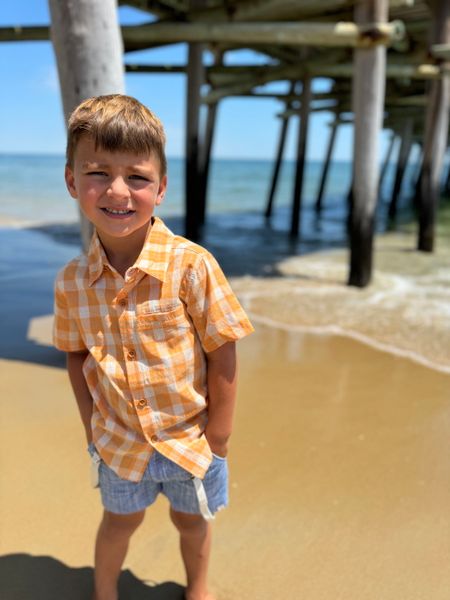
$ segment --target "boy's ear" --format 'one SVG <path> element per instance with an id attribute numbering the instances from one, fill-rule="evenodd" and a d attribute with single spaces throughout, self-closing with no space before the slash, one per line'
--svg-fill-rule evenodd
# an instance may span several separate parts
<path id="1" fill-rule="evenodd" d="M 67 188 L 70 194 L 73 198 L 77 198 L 78 196 L 77 191 L 75 185 L 75 181 L 73 172 L 71 168 L 67 165 L 66 164 L 65 171 L 65 180 Z"/>
<path id="2" fill-rule="evenodd" d="M 167 188 L 167 175 L 165 175 L 161 180 L 159 185 L 158 196 L 157 194 L 156 205 L 162 204 L 161 203 L 165 195 Z"/>

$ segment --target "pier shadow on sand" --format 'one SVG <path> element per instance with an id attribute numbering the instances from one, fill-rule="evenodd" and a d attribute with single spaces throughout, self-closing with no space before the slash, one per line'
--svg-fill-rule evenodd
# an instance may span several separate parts
<path id="1" fill-rule="evenodd" d="M 2 335 L 0 339 L 0 359 L 22 361 L 61 368 L 65 367 L 65 355 L 50 346 L 38 343 L 30 337 L 29 330 L 32 320 L 53 314 L 53 287 L 56 274 L 61 267 L 81 252 L 79 228 L 77 224 L 60 223 L 17 228 L 3 228 L 0 237 L 0 252 L 2 259 L 0 266 L 0 283 L 2 290 L 0 297 L 0 316 Z M 248 275 L 260 277 L 283 276 L 276 267 L 279 261 L 289 256 L 307 253 L 322 247 L 342 246 L 342 241 L 338 233 L 334 236 L 328 231 L 324 236 L 307 227 L 309 234 L 293 242 L 281 228 L 268 226 L 261 215 L 251 214 L 219 215 L 207 222 L 200 243 L 213 252 L 228 277 Z M 169 217 L 164 221 L 176 233 L 183 233 L 183 219 L 179 217 Z"/>
<path id="2" fill-rule="evenodd" d="M 4 600 L 90 600 L 92 593 L 93 569 L 90 567 L 72 568 L 51 557 L 45 556 L 32 556 L 28 554 L 13 554 L 0 557 L 0 597 Z M 131 571 L 127 570 L 122 573 L 119 586 L 120 600 L 184 600 L 184 587 L 174 582 L 166 582 L 149 586 L 135 577 Z"/>
<path id="3" fill-rule="evenodd" d="M 19 228 L 3 228 L 0 233 L 0 254 L 2 258 L 0 265 L 0 316 L 2 335 L 0 339 L 0 359 L 22 361 L 61 368 L 65 367 L 65 355 L 48 345 L 40 343 L 30 335 L 30 327 L 33 320 L 51 315 L 53 311 L 53 287 L 56 274 L 62 266 L 81 252 L 79 225 L 75 223 L 48 223 Z M 319 219 L 310 205 L 303 211 L 301 232 L 297 239 L 291 239 L 287 227 L 289 220 L 288 207 L 280 207 L 269 223 L 260 212 L 247 212 L 216 214 L 208 218 L 202 232 L 200 243 L 213 253 L 228 277 L 248 276 L 261 278 L 286 277 L 278 265 L 287 258 L 319 251 L 346 247 L 347 241 L 341 201 L 329 204 Z M 177 216 L 170 216 L 163 219 L 171 230 L 178 234 L 183 234 L 184 218 Z M 380 216 L 377 223 L 377 230 L 383 230 L 383 220 Z M 291 277 L 308 279 L 312 277 L 292 273 Z"/>

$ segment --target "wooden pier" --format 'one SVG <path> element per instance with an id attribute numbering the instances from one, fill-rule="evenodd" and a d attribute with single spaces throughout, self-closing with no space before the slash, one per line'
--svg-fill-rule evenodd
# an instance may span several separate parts
<path id="1" fill-rule="evenodd" d="M 52 40 L 55 48 L 66 116 L 81 99 L 95 94 L 123 92 L 123 70 L 136 73 L 187 73 L 186 120 L 186 234 L 193 239 L 200 238 L 207 205 L 206 197 L 214 127 L 221 100 L 230 96 L 277 97 L 282 108 L 282 123 L 273 174 L 266 207 L 260 206 L 267 219 L 271 218 L 288 125 L 293 118 L 298 121 L 297 158 L 291 217 L 290 235 L 294 238 L 301 236 L 302 197 L 309 114 L 318 110 L 328 110 L 334 115 L 316 205 L 319 216 L 325 201 L 324 193 L 337 129 L 342 122 L 351 120 L 354 124 L 353 173 L 349 222 L 350 265 L 348 283 L 362 288 L 371 281 L 375 214 L 379 190 L 393 147 L 393 142 L 381 170 L 378 158 L 379 133 L 384 127 L 401 140 L 389 212 L 390 221 L 395 221 L 399 193 L 413 142 L 421 143 L 423 155 L 416 202 L 419 222 L 418 250 L 433 251 L 435 222 L 448 134 L 450 90 L 450 2 L 446 0 L 212 0 L 130 0 L 118 2 L 149 13 L 149 23 L 119 28 L 115 0 L 50 0 L 52 28 L 15 26 L 0 29 L 0 41 Z M 187 65 L 150 65 L 130 63 L 125 53 L 180 42 L 189 44 Z M 229 66 L 226 57 L 240 49 L 256 50 L 267 58 L 267 64 Z M 274 95 L 261 91 L 261 87 L 276 81 L 290 81 L 290 93 Z M 317 77 L 331 79 L 329 93 L 314 94 L 312 84 Z M 207 126 L 201 130 L 199 114 L 202 103 L 208 106 Z M 105 56 L 99 72 L 88 56 Z M 214 64 L 206 66 L 205 53 L 213 54 Z"/>

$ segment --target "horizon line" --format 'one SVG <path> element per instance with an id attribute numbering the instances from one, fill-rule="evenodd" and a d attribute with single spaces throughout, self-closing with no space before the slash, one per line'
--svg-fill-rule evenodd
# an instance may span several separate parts
<path id="1" fill-rule="evenodd" d="M 34 156 L 45 157 L 64 158 L 64 153 L 52 152 L 15 151 L 6 151 L 0 149 L 0 156 L 21 157 Z M 233 157 L 225 156 L 211 156 L 211 163 L 215 160 L 220 160 L 233 162 L 238 161 L 258 161 L 275 162 L 275 158 L 271 157 L 261 157 L 237 156 Z M 167 155 L 166 157 L 168 161 L 173 160 L 186 160 L 186 156 L 174 156 Z M 345 158 L 343 159 L 333 159 L 332 162 L 352 162 L 352 158 Z M 314 157 L 306 160 L 317 162 L 324 162 L 323 158 Z M 282 160 L 288 162 L 294 162 L 297 160 L 291 157 L 287 157 Z"/>

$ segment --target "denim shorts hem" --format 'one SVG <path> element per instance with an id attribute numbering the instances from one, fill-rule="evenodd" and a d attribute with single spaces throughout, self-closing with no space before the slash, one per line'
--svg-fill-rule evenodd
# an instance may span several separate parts
<path id="1" fill-rule="evenodd" d="M 193 476 L 181 467 L 161 454 L 155 451 L 140 482 L 133 482 L 119 478 L 116 473 L 101 460 L 99 478 L 102 503 L 106 511 L 116 514 L 130 514 L 144 510 L 153 504 L 160 493 L 167 498 L 173 510 L 190 514 L 202 514 L 198 499 Z M 228 466 L 226 457 L 214 456 L 202 482 L 207 498 L 209 511 L 213 514 L 228 505 Z"/>
<path id="2" fill-rule="evenodd" d="M 171 507 L 174 511 L 184 513 L 195 515 L 200 515 L 201 513 L 200 507 L 198 506 L 195 508 L 191 509 L 184 506 L 178 506 L 176 502 L 173 502 L 169 499 L 168 499 Z M 210 511 L 213 515 L 222 510 L 228 507 L 228 500 L 226 499 L 223 503 L 216 506 L 212 506 L 210 501 L 208 505 Z"/>

